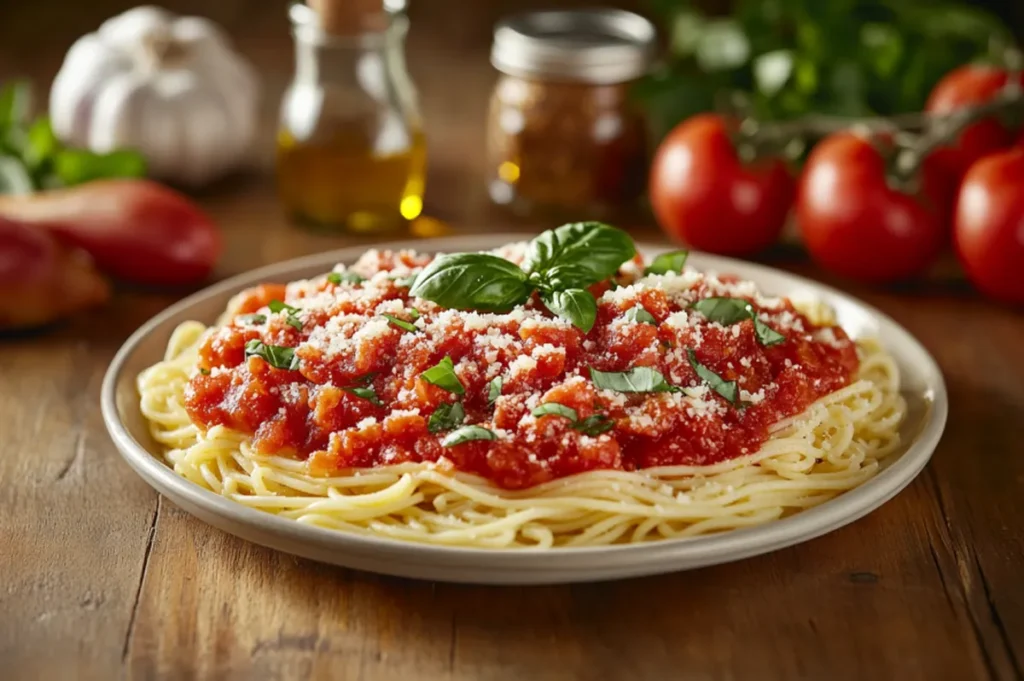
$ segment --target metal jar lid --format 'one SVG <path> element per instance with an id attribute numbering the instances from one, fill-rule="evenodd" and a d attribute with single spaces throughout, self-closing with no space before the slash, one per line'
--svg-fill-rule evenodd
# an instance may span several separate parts
<path id="1" fill-rule="evenodd" d="M 516 15 L 500 21 L 495 28 L 490 61 L 498 70 L 514 76 L 602 84 L 626 82 L 642 76 L 648 69 L 655 51 L 656 35 L 654 26 L 642 16 L 623 10 L 596 9 L 572 11 L 543 11 Z"/>

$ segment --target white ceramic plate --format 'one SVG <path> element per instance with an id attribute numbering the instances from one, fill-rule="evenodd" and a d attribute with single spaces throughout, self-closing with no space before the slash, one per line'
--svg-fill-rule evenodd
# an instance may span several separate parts
<path id="1" fill-rule="evenodd" d="M 887 458 L 884 469 L 867 483 L 817 507 L 764 525 L 707 536 L 634 545 L 546 550 L 516 549 L 506 550 L 441 547 L 357 535 L 305 525 L 240 505 L 180 478 L 165 464 L 140 412 L 135 380 L 140 371 L 161 359 L 172 329 L 190 318 L 212 324 L 234 293 L 260 282 L 304 279 L 329 270 L 335 263 L 355 261 L 366 248 L 357 247 L 279 263 L 228 279 L 173 305 L 136 330 L 116 355 L 102 385 L 102 413 L 111 437 L 126 461 L 155 489 L 205 522 L 249 541 L 308 558 L 347 567 L 407 577 L 455 582 L 514 584 L 579 582 L 663 573 L 717 564 L 768 552 L 817 537 L 856 520 L 894 497 L 922 470 L 939 441 L 948 414 L 947 396 L 940 370 L 926 351 L 910 334 L 884 314 L 837 291 L 802 278 L 754 264 L 697 253 L 691 254 L 689 263 L 698 269 L 735 274 L 756 282 L 764 292 L 789 296 L 815 296 L 834 307 L 841 325 L 854 337 L 876 335 L 895 357 L 902 372 L 902 390 L 909 404 L 909 415 L 901 430 L 905 444 L 900 453 Z M 442 252 L 486 250 L 525 236 L 506 234 L 387 244 L 389 248 L 405 247 Z M 648 256 L 666 249 L 640 247 Z"/>

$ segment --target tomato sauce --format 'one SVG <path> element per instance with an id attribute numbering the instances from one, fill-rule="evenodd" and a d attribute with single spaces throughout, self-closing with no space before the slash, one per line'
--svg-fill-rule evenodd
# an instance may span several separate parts
<path id="1" fill-rule="evenodd" d="M 772 424 L 801 412 L 818 399 L 848 384 L 858 369 L 856 346 L 838 326 L 816 326 L 784 299 L 766 299 L 738 279 L 691 274 L 684 278 L 653 278 L 613 290 L 605 283 L 592 289 L 599 295 L 598 321 L 588 334 L 551 316 L 536 299 L 508 314 L 461 313 L 409 297 L 401 278 L 430 261 L 427 256 L 372 252 L 374 256 L 354 266 L 369 282 L 333 284 L 322 277 L 284 287 L 272 284 L 248 290 L 237 301 L 235 321 L 214 331 L 200 349 L 200 368 L 186 389 L 186 407 L 192 420 L 205 429 L 220 424 L 252 435 L 257 451 L 307 459 L 311 473 L 326 473 L 406 462 L 434 462 L 485 477 L 502 487 L 518 489 L 581 472 L 598 469 L 636 470 L 656 466 L 710 464 L 755 452 L 767 440 Z M 688 306 L 697 299 L 724 295 L 747 299 L 766 325 L 786 336 L 784 341 L 766 348 L 760 343 L 751 319 L 727 326 L 711 322 Z M 622 393 L 596 387 L 588 370 L 623 372 L 639 366 L 653 367 L 682 392 Z M 498 439 L 443 446 L 447 432 L 429 432 L 429 418 L 439 406 L 459 400 L 464 408 L 466 422 L 490 429 Z M 585 435 L 565 416 L 530 414 L 538 404 L 556 402 L 575 410 L 579 421 L 600 413 L 615 425 L 604 433 Z M 299 361 L 295 370 L 275 368 L 260 356 L 246 356 L 245 345 L 253 340 L 292 349 Z M 730 403 L 699 377 L 688 359 L 688 348 L 701 365 L 740 387 L 740 405 Z M 449 356 L 465 394 L 457 395 L 424 380 L 421 374 Z M 657 323 L 624 321 L 624 312 L 640 305 Z M 285 300 L 299 311 L 273 314 L 264 307 L 272 300 Z M 380 317 L 384 311 L 417 326 L 413 333 Z M 501 377 L 501 396 L 489 403 L 490 382 Z M 375 400 L 355 393 L 356 388 L 371 389 Z"/>

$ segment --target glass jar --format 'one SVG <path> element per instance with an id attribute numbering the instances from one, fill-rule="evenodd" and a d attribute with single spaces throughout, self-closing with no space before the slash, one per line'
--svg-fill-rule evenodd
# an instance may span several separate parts
<path id="1" fill-rule="evenodd" d="M 490 100 L 487 143 L 489 194 L 495 203 L 511 206 L 516 212 L 565 216 L 571 219 L 598 217 L 634 203 L 643 191 L 647 165 L 645 123 L 628 96 L 629 86 L 648 70 L 655 45 L 655 28 L 637 14 L 616 10 L 534 12 L 506 19 L 495 27 L 491 63 L 501 72 Z"/>
<path id="2" fill-rule="evenodd" d="M 288 213 L 299 222 L 322 228 L 363 233 L 391 230 L 420 215 L 425 171 L 425 141 L 414 89 L 406 70 L 403 46 L 408 24 L 404 13 L 387 12 L 385 24 L 378 30 L 349 35 L 329 35 L 321 28 L 317 14 L 300 2 L 289 9 L 296 49 L 295 75 L 282 100 L 277 146 L 277 175 L 279 196 Z"/>

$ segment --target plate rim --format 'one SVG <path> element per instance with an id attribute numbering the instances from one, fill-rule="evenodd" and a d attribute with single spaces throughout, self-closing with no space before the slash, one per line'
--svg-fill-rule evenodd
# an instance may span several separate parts
<path id="1" fill-rule="evenodd" d="M 253 530 L 336 553 L 339 558 L 349 555 L 407 558 L 413 562 L 520 572 L 620 572 L 630 576 L 712 565 L 766 553 L 813 539 L 856 521 L 886 503 L 906 487 L 928 463 L 943 434 L 948 416 L 948 395 L 942 371 L 930 353 L 912 334 L 885 313 L 854 297 L 825 284 L 761 264 L 691 250 L 694 259 L 714 264 L 700 268 L 724 273 L 734 266 L 764 276 L 782 276 L 797 285 L 821 292 L 864 311 L 891 332 L 903 336 L 900 342 L 911 350 L 935 384 L 925 398 L 930 399 L 924 425 L 909 448 L 880 473 L 858 487 L 824 503 L 782 519 L 722 533 L 644 543 L 605 546 L 542 548 L 489 548 L 437 545 L 359 534 L 307 525 L 241 505 L 177 475 L 161 458 L 135 439 L 122 421 L 117 405 L 117 387 L 128 359 L 143 340 L 175 316 L 211 296 L 229 294 L 260 280 L 272 280 L 304 268 L 351 261 L 370 248 L 413 249 L 428 252 L 493 248 L 509 242 L 529 239 L 532 235 L 521 233 L 496 233 L 361 244 L 272 263 L 228 277 L 175 302 L 146 321 L 127 338 L 112 359 L 101 385 L 101 411 L 106 429 L 123 459 L 157 492 L 175 501 L 179 497 L 213 515 Z M 654 254 L 674 249 L 671 245 L 636 242 L 637 250 Z M 538 579 L 534 582 L 585 581 L 584 575 L 577 579 Z M 525 582 L 481 579 L 460 581 L 491 581 L 499 583 Z M 237 534 L 220 525 L 202 520 L 232 534 Z M 397 570 L 391 573 L 409 575 L 409 571 Z M 638 564 L 645 569 L 628 569 Z M 600 556 L 600 565 L 591 564 Z"/>

